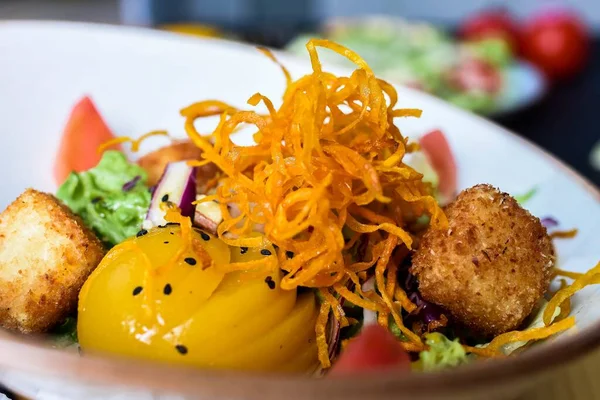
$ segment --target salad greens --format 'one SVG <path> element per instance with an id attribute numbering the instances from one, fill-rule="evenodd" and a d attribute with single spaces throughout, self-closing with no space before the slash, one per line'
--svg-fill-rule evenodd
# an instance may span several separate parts
<path id="1" fill-rule="evenodd" d="M 522 205 L 529 201 L 532 197 L 534 197 L 538 190 L 537 186 L 530 189 L 530 190 L 523 194 L 519 195 L 515 195 L 514 198 L 518 203 Z"/>
<path id="2" fill-rule="evenodd" d="M 425 334 L 426 342 L 430 350 L 422 351 L 419 356 L 420 358 L 415 368 L 425 371 L 434 371 L 443 369 L 447 367 L 454 367 L 463 364 L 467 362 L 467 355 L 464 349 L 457 339 L 452 341 L 442 334 L 436 333 Z"/>
<path id="3" fill-rule="evenodd" d="M 141 226 L 149 207 L 151 195 L 146 184 L 147 176 L 145 171 L 140 167 L 128 161 L 123 153 L 116 151 L 106 151 L 96 167 L 84 172 L 78 173 L 73 172 L 60 187 L 57 192 L 57 197 L 61 200 L 75 213 L 82 217 L 84 223 L 95 231 L 99 238 L 109 246 L 115 245 L 136 234 Z"/>
<path id="4" fill-rule="evenodd" d="M 77 319 L 74 317 L 67 317 L 65 321 L 60 325 L 52 332 L 51 337 L 55 347 L 62 348 L 68 347 L 78 343 L 77 332 Z"/>
<path id="5" fill-rule="evenodd" d="M 404 341 L 408 341 L 408 339 L 405 335 L 400 329 L 396 322 L 390 316 L 388 328 L 389 326 L 389 331 L 399 340 Z"/>

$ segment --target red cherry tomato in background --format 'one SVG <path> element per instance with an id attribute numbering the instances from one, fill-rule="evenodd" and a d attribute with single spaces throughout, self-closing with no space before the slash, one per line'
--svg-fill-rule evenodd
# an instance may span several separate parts
<path id="1" fill-rule="evenodd" d="M 410 359 L 408 354 L 394 336 L 384 328 L 378 325 L 370 325 L 363 328 L 362 332 L 348 344 L 346 348 L 341 354 L 339 360 L 335 362 L 329 375 L 338 376 L 355 373 L 379 371 L 384 370 L 395 370 L 399 372 L 406 372 L 410 371 Z"/>
<path id="2" fill-rule="evenodd" d="M 514 54 L 518 53 L 519 49 L 519 40 L 520 30 L 517 22 L 507 10 L 500 9 L 490 10 L 475 14 L 464 21 L 459 31 L 459 36 L 465 40 L 475 40 L 493 38 L 501 38 L 506 40 Z"/>
<path id="3" fill-rule="evenodd" d="M 574 14 L 564 10 L 543 13 L 534 18 L 526 24 L 523 32 L 521 45 L 524 57 L 536 65 L 551 79 L 558 79 L 567 78 L 574 75 L 584 67 L 589 55 L 589 37 L 585 24 Z"/>

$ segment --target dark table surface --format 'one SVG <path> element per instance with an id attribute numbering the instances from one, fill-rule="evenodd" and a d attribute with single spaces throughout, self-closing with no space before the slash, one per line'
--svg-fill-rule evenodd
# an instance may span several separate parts
<path id="1" fill-rule="evenodd" d="M 552 153 L 586 177 L 597 186 L 600 186 L 600 171 L 593 168 L 590 162 L 590 152 L 592 148 L 600 139 L 600 37 L 593 42 L 592 52 L 588 66 L 583 72 L 570 81 L 559 83 L 550 88 L 546 97 L 534 106 L 516 113 L 497 120 L 496 122 L 525 137 Z"/>

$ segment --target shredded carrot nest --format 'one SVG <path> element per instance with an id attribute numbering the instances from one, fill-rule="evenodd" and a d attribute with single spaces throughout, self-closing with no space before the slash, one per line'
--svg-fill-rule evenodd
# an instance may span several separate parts
<path id="1" fill-rule="evenodd" d="M 269 241 L 277 246 L 279 255 L 293 252 L 293 258 L 279 256 L 280 268 L 287 273 L 280 284 L 283 289 L 291 290 L 300 286 L 318 288 L 324 296 L 316 329 L 320 360 L 323 368 L 330 365 L 325 337 L 325 326 L 330 312 L 347 324 L 339 301 L 343 298 L 363 307 L 380 312 L 380 323 L 387 325 L 390 315 L 408 339 L 407 349 L 423 349 L 422 340 L 402 323 L 401 311 L 415 309 L 403 290 L 396 285 L 396 264 L 390 261 L 392 253 L 398 247 L 412 248 L 413 236 L 406 227 L 421 215 L 429 215 L 432 227 L 446 228 L 448 221 L 432 195 L 430 186 L 422 182 L 422 175 L 402 162 L 404 155 L 416 149 L 392 122 L 397 117 L 420 117 L 420 109 L 396 109 L 397 93 L 390 84 L 377 78 L 363 59 L 346 47 L 324 40 L 310 40 L 307 45 L 313 72 L 295 80 L 267 49 L 260 49 L 283 69 L 287 83 L 281 106 L 277 108 L 269 99 L 259 93 L 250 97 L 248 103 L 253 106 L 263 103 L 268 111 L 267 116 L 254 111 L 242 111 L 222 102 L 206 101 L 195 103 L 181 110 L 188 136 L 203 152 L 203 159 L 195 165 L 213 163 L 223 171 L 216 196 L 224 216 L 217 235 L 231 246 L 262 247 Z M 337 76 L 322 70 L 316 47 L 328 48 L 352 61 L 358 68 L 349 76 Z M 230 137 L 242 123 L 257 127 L 254 145 L 245 147 L 234 144 Z M 355 243 L 359 234 L 368 242 L 366 260 L 354 261 L 341 228 L 348 232 Z M 220 114 L 220 122 L 210 136 L 201 135 L 194 126 L 196 119 Z M 375 267 L 377 291 L 361 292 L 361 272 Z M 237 204 L 241 215 L 231 216 L 226 204 Z M 252 235 L 253 226 L 264 225 L 264 236 Z"/>

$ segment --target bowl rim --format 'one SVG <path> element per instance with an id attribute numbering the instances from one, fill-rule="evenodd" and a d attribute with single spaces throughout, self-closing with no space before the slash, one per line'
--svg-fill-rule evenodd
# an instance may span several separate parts
<path id="1" fill-rule="evenodd" d="M 487 388 L 526 379 L 581 357 L 593 349 L 600 348 L 600 320 L 576 334 L 565 338 L 550 346 L 535 347 L 517 356 L 491 362 L 480 362 L 449 370 L 424 374 L 408 374 L 400 375 L 392 371 L 329 378 L 325 380 L 299 376 L 272 374 L 245 373 L 230 371 L 202 370 L 147 361 L 143 362 L 111 356 L 89 354 L 83 357 L 76 353 L 52 348 L 29 337 L 21 337 L 8 333 L 0 335 L 0 365 L 1 369 L 24 373 L 39 374 L 49 377 L 80 380 L 86 383 L 101 385 L 109 384 L 119 386 L 197 395 L 201 387 L 203 396 L 237 397 L 252 399 L 281 399 L 281 393 L 289 393 L 296 397 L 309 397 L 319 393 L 321 398 L 358 398 L 383 396 L 393 391 L 409 396 L 434 396 L 467 389 Z M 499 133 L 512 139 L 560 169 L 600 204 L 600 190 L 565 163 L 528 140 L 478 115 L 469 113 L 441 100 L 429 96 L 435 100 L 444 103 L 456 112 L 467 113 L 482 124 L 492 127 Z M 184 38 L 175 33 L 157 31 L 139 27 L 126 27 L 105 24 L 55 21 L 0 21 L 0 25 L 22 23 L 67 26 L 81 29 L 92 25 L 125 32 L 136 31 L 146 34 L 190 40 L 210 41 L 230 45 L 228 41 L 212 38 Z"/>

